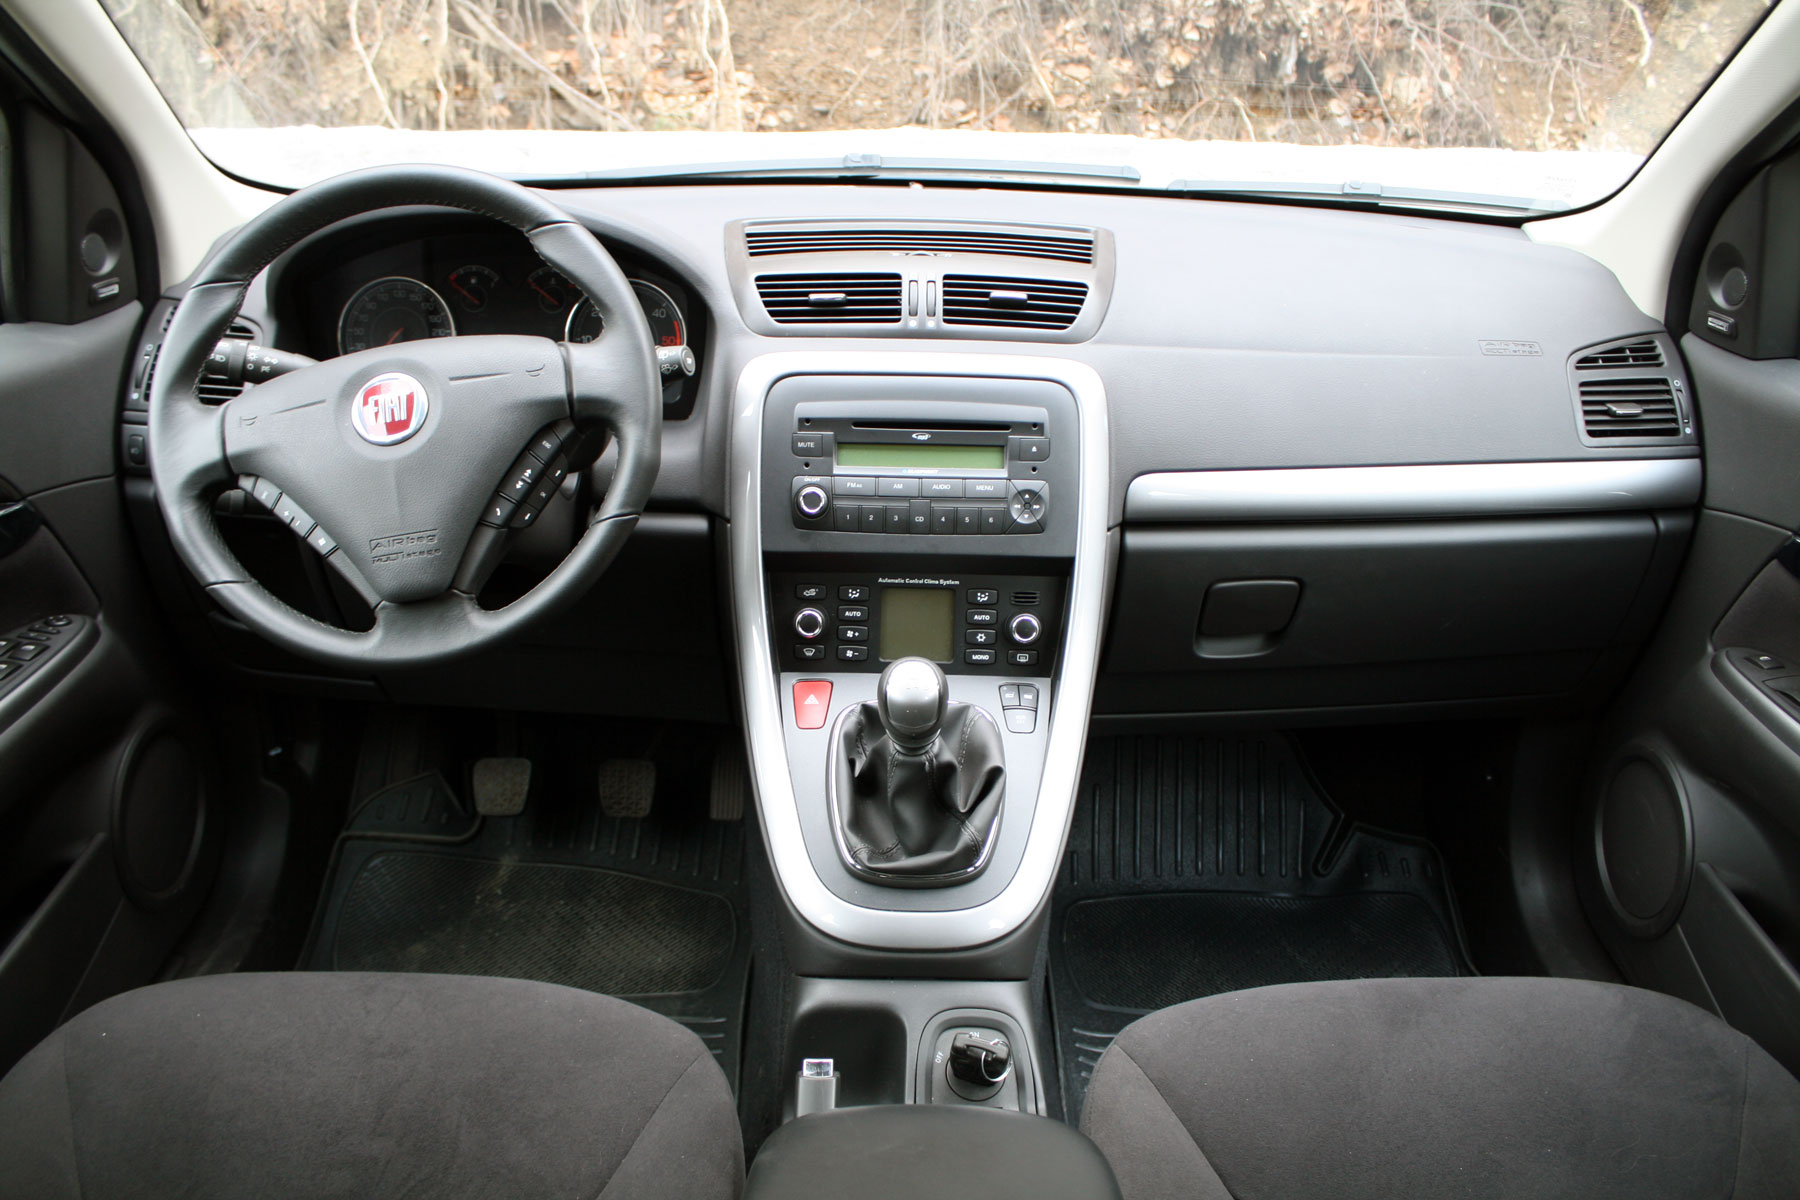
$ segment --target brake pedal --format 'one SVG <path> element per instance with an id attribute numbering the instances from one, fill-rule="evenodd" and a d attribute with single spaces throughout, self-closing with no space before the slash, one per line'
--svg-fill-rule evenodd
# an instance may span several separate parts
<path id="1" fill-rule="evenodd" d="M 472 789 L 477 812 L 484 816 L 514 816 L 522 812 L 527 798 L 532 771 L 532 762 L 529 758 L 506 757 L 491 757 L 476 760 L 472 770 Z"/>
<path id="2" fill-rule="evenodd" d="M 598 793 L 603 813 L 614 818 L 642 818 L 648 816 L 653 806 L 656 775 L 655 762 L 647 759 L 618 759 L 605 762 L 599 768 L 597 780 Z"/>

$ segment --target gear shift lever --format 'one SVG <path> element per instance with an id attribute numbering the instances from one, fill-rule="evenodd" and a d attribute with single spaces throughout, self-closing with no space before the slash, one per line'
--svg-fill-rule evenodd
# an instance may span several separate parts
<path id="1" fill-rule="evenodd" d="M 939 733 L 946 713 L 948 687 L 945 675 L 937 664 L 919 656 L 897 659 L 883 671 L 877 686 L 877 710 L 883 727 L 896 748 L 907 753 L 920 753 L 928 749 Z"/>
<path id="2" fill-rule="evenodd" d="M 972 703 L 949 701 L 946 675 L 936 663 L 916 656 L 892 661 L 878 680 L 875 700 L 847 709 L 835 727 L 829 786 L 839 849 L 851 873 L 889 886 L 944 886 L 970 879 L 985 868 L 999 822 L 1006 787 L 1002 738 L 990 714 Z"/>

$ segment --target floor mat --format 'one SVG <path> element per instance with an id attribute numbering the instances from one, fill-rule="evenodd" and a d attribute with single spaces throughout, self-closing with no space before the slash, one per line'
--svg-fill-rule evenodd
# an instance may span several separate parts
<path id="1" fill-rule="evenodd" d="M 1088 751 L 1067 853 L 1053 897 L 1050 978 L 1065 1115 L 1076 1122 L 1093 1067 L 1118 1031 L 1142 1014 L 1198 997 L 1268 984 L 1329 979 L 1469 974 L 1442 861 L 1429 843 L 1388 836 L 1348 821 L 1323 795 L 1287 741 L 1277 736 L 1095 738 Z"/>
<path id="2" fill-rule="evenodd" d="M 479 817 L 439 773 L 429 772 L 377 790 L 358 807 L 339 842 L 303 965 L 312 969 L 444 972 L 535 979 L 619 996 L 681 1021 L 704 1039 L 736 1086 L 751 958 L 743 822 L 707 820 L 704 796 L 687 805 L 659 801 L 648 817 L 608 818 L 586 788 L 575 795 L 574 780 L 547 778 L 518 817 Z"/>

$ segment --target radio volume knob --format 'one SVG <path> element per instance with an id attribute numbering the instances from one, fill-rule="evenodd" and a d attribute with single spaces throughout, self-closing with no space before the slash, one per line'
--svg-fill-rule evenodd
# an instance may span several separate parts
<path id="1" fill-rule="evenodd" d="M 1039 639 L 1042 633 L 1041 621 L 1032 613 L 1021 613 L 1013 617 L 1009 625 L 1009 636 L 1018 645 L 1031 645 Z"/>
<path id="2" fill-rule="evenodd" d="M 806 608 L 796 613 L 793 623 L 795 631 L 800 637 L 809 640 L 817 639 L 824 631 L 826 622 L 823 614 L 818 609 Z"/>
<path id="3" fill-rule="evenodd" d="M 795 495 L 795 505 L 799 514 L 806 519 L 815 519 L 824 513 L 829 503 L 829 495 L 824 488 L 816 484 L 810 484 L 801 488 Z"/>

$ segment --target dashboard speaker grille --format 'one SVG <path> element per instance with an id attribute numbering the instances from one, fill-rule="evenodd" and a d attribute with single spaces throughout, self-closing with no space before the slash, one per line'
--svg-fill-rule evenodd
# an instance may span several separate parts
<path id="1" fill-rule="evenodd" d="M 1010 328 L 1065 329 L 1075 324 L 1089 291 L 1085 282 L 994 276 L 946 274 L 943 281 L 942 318 L 947 325 L 975 325 Z"/>
<path id="2" fill-rule="evenodd" d="M 1586 433 L 1591 438 L 1679 437 L 1683 432 L 1681 415 L 1678 411 L 1671 381 L 1665 377 L 1635 377 L 1585 381 L 1579 387 L 1582 420 Z"/>
<path id="3" fill-rule="evenodd" d="M 875 324 L 897 323 L 901 317 L 901 276 L 897 273 L 839 273 L 831 274 L 773 274 L 756 276 L 755 285 L 769 318 L 781 324 Z"/>
<path id="4" fill-rule="evenodd" d="M 1661 349 L 1653 339 L 1643 339 L 1602 347 L 1576 359 L 1575 367 L 1577 371 L 1625 368 L 1660 368 L 1665 364 Z"/>
<path id="5" fill-rule="evenodd" d="M 745 234 L 746 251 L 751 257 L 814 252 L 925 253 L 970 253 L 1046 259 L 1085 264 L 1093 262 L 1094 242 L 1092 235 L 1010 232 L 975 228 L 877 228 L 877 227 L 749 229 Z"/>

